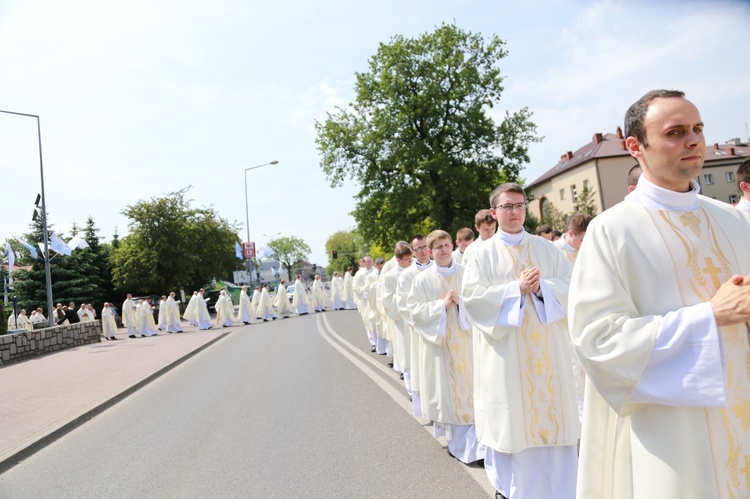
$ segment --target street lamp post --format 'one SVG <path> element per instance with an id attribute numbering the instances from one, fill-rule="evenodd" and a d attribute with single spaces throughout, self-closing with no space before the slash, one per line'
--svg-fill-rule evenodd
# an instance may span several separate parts
<path id="1" fill-rule="evenodd" d="M 42 155 L 42 148 L 40 124 L 40 119 L 38 115 L 0 110 L 0 113 L 36 118 L 37 123 L 41 186 L 41 204 L 44 244 L 44 256 L 48 314 L 49 327 L 54 325 L 52 288 L 49 251 L 48 232 L 48 228 L 46 216 L 46 205 L 45 190 Z"/>
<path id="2" fill-rule="evenodd" d="M 279 163 L 277 160 L 273 160 L 273 161 L 259 165 L 251 167 L 245 169 L 245 176 L 244 180 L 245 186 L 246 217 L 246 224 L 247 238 L 246 242 L 249 243 L 250 241 L 249 226 L 249 208 L 248 197 L 247 174 L 248 171 L 267 166 L 271 165 L 275 165 Z M 250 277 L 251 267 L 251 262 L 248 257 L 248 277 Z"/>

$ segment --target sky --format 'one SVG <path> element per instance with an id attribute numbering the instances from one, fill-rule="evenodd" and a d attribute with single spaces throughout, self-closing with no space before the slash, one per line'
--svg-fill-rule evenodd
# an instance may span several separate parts
<path id="1" fill-rule="evenodd" d="M 335 232 L 356 227 L 351 213 L 358 188 L 351 180 L 334 190 L 323 175 L 313 125 L 354 99 L 354 73 L 366 71 L 369 58 L 394 36 L 417 37 L 446 22 L 465 30 L 505 40 L 508 56 L 499 62 L 506 89 L 491 114 L 499 121 L 506 112 L 529 107 L 543 142 L 530 146 L 530 162 L 521 174 L 530 182 L 554 166 L 566 151 L 573 151 L 590 141 L 595 132 L 614 133 L 628 106 L 651 88 L 681 88 L 702 112 L 707 143 L 722 142 L 737 137 L 746 142 L 750 110 L 750 80 L 747 59 L 750 1 L 584 1 L 430 0 L 362 2 L 339 0 L 298 1 L 216 0 L 132 0 L 124 3 L 93 0 L 1 0 L 0 5 L 0 110 L 40 115 L 45 191 L 50 223 L 69 240 L 73 223 L 83 225 L 91 215 L 104 241 L 128 235 L 128 219 L 121 213 L 127 206 L 186 188 L 194 206 L 213 206 L 223 218 L 240 223 L 239 237 L 262 245 L 277 235 L 301 237 L 311 248 L 311 262 L 326 265 L 325 241 Z M 36 119 L 0 113 L 0 240 L 28 232 L 35 199 L 41 185 Z M 245 179 L 250 223 L 246 227 Z M 244 170 L 273 161 L 279 164 Z"/>

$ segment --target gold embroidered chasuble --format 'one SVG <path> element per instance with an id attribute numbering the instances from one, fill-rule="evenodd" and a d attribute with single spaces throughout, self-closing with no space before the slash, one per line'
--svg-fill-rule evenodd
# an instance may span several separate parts
<path id="1" fill-rule="evenodd" d="M 540 300 L 536 302 L 527 294 L 519 323 L 512 325 L 501 314 L 501 304 L 507 292 L 518 291 L 518 280 L 523 269 L 538 266 L 543 281 L 554 296 L 545 296 L 551 301 L 556 297 L 565 308 L 571 267 L 567 259 L 554 245 L 543 239 L 524 233 L 519 245 L 508 245 L 496 236 L 490 243 L 478 247 L 467 264 L 463 282 L 463 297 L 469 319 L 474 326 L 475 414 L 477 433 L 480 442 L 500 452 L 517 453 L 531 447 L 575 445 L 581 432 L 576 402 L 569 342 L 564 317 L 550 324 L 543 324 L 537 309 L 545 306 Z"/>
<path id="2" fill-rule="evenodd" d="M 750 498 L 750 327 L 746 324 L 719 328 L 726 370 L 726 407 L 707 407 L 639 402 L 631 398 L 651 354 L 658 329 L 666 313 L 709 302 L 720 285 L 735 274 L 750 275 L 750 226 L 747 219 L 725 204 L 698 196 L 698 209 L 687 211 L 658 210 L 626 201 L 597 217 L 588 229 L 570 291 L 576 302 L 571 304 L 571 332 L 588 377 L 586 387 L 577 497 L 686 499 Z M 692 369 L 684 373 L 675 366 L 676 385 L 694 375 Z M 697 359 L 687 359 L 688 369 L 696 363 Z M 619 224 L 618 231 L 609 230 L 612 224 Z M 662 387 L 655 386 L 656 397 Z"/>
<path id="3" fill-rule="evenodd" d="M 471 330 L 462 328 L 458 317 L 459 311 L 457 306 L 451 305 L 446 309 L 444 305 L 444 296 L 452 288 L 458 297 L 464 267 L 454 263 L 457 267 L 456 273 L 449 276 L 439 275 L 434 266 L 415 276 L 407 302 L 415 329 L 423 340 L 420 349 L 419 378 L 422 413 L 426 418 L 446 424 L 467 425 L 474 423 L 472 349 Z"/>

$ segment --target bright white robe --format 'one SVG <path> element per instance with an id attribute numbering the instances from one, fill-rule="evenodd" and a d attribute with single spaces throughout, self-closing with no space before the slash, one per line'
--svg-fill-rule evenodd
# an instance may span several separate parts
<path id="1" fill-rule="evenodd" d="M 33 324 L 44 322 L 48 321 L 47 320 L 44 316 L 43 314 L 37 312 L 37 313 L 30 318 L 30 322 Z"/>
<path id="2" fill-rule="evenodd" d="M 210 316 L 206 302 L 204 296 L 204 294 L 199 292 L 194 299 L 196 302 L 196 306 L 194 314 L 197 325 L 200 330 L 205 330 L 210 329 L 213 327 L 210 320 Z"/>
<path id="3" fill-rule="evenodd" d="M 344 288 L 343 297 L 344 305 L 346 309 L 356 309 L 356 303 L 354 302 L 353 279 L 351 274 L 348 270 L 344 276 Z"/>
<path id="4" fill-rule="evenodd" d="M 383 310 L 391 324 L 393 339 L 394 362 L 403 371 L 407 369 L 410 364 L 408 357 L 409 351 L 407 344 L 407 338 L 409 334 L 409 326 L 400 313 L 397 301 L 397 287 L 398 279 L 405 269 L 397 265 L 397 266 L 386 273 L 381 279 L 382 281 L 380 289 L 381 294 L 380 301 Z"/>
<path id="5" fill-rule="evenodd" d="M 331 282 L 331 298 L 332 308 L 335 310 L 344 309 L 344 297 L 343 299 L 344 288 L 342 278 L 338 277 L 334 277 Z"/>
<path id="6" fill-rule="evenodd" d="M 159 305 L 158 316 L 158 329 L 164 331 L 167 327 L 167 314 L 166 299 L 160 301 Z"/>
<path id="7" fill-rule="evenodd" d="M 453 251 L 452 256 L 453 262 L 457 264 L 462 264 L 462 261 L 463 253 L 457 248 Z"/>
<path id="8" fill-rule="evenodd" d="M 352 282 L 353 292 L 353 299 L 364 321 L 364 311 L 365 305 L 363 301 L 365 297 L 363 289 L 365 284 L 366 276 L 373 270 L 360 267 L 354 277 Z"/>
<path id="9" fill-rule="evenodd" d="M 137 316 L 139 323 L 139 334 L 143 336 L 152 336 L 156 334 L 152 308 L 151 304 L 147 301 L 143 300 L 138 307 Z"/>
<path id="10" fill-rule="evenodd" d="M 620 498 L 701 499 L 750 497 L 750 353 L 747 323 L 718 329 L 709 302 L 718 287 L 733 274 L 750 275 L 750 220 L 746 214 L 724 203 L 697 195 L 697 185 L 690 193 L 677 193 L 658 188 L 642 176 L 636 189 L 626 200 L 595 218 L 588 228 L 572 278 L 570 312 L 571 336 L 587 376 L 577 497 Z"/>
<path id="11" fill-rule="evenodd" d="M 380 314 L 377 307 L 377 291 L 380 273 L 374 268 L 366 277 L 363 292 L 365 296 L 364 302 L 365 306 L 366 320 L 365 324 L 374 332 L 376 336 L 382 339 L 385 338 L 383 327 L 380 321 Z"/>
<path id="12" fill-rule="evenodd" d="M 314 279 L 312 286 L 312 306 L 315 311 L 321 311 L 325 309 L 326 303 L 326 298 L 324 288 L 322 282 L 318 279 Z"/>
<path id="13" fill-rule="evenodd" d="M 106 337 L 111 338 L 115 337 L 117 326 L 115 320 L 114 315 L 112 311 L 109 307 L 104 307 L 101 314 L 102 320 L 102 327 L 103 333 Z"/>
<path id="14" fill-rule="evenodd" d="M 419 366 L 419 361 L 421 346 L 421 338 L 418 332 L 414 328 L 414 324 L 411 315 L 411 310 L 407 302 L 413 281 L 417 274 L 434 264 L 431 260 L 424 264 L 420 264 L 414 259 L 412 266 L 404 270 L 399 277 L 397 283 L 397 304 L 403 320 L 408 324 L 409 335 L 406 339 L 407 341 L 408 355 L 404 356 L 408 359 L 408 364 L 404 367 L 409 372 L 413 403 L 412 409 L 415 416 L 421 416 L 421 402 L 419 399 L 419 387 L 420 383 Z"/>
<path id="15" fill-rule="evenodd" d="M 183 314 L 183 318 L 191 325 L 197 325 L 197 310 L 198 302 L 197 298 L 199 293 L 195 292 L 191 297 L 189 301 Z"/>
<path id="16" fill-rule="evenodd" d="M 294 291 L 292 305 L 296 310 L 298 314 L 309 313 L 310 300 L 308 296 L 304 286 L 300 280 L 296 280 L 294 286 Z"/>
<path id="17" fill-rule="evenodd" d="M 251 306 L 253 315 L 257 318 L 261 318 L 260 310 L 259 309 L 259 305 L 261 293 L 258 289 L 254 290 L 251 302 Z"/>
<path id="18" fill-rule="evenodd" d="M 423 413 L 428 419 L 448 424 L 465 425 L 474 423 L 472 346 L 470 326 L 459 318 L 459 306 L 453 305 L 446 310 L 444 303 L 444 296 L 451 288 L 458 295 L 464 268 L 454 263 L 456 269 L 452 275 L 444 276 L 438 272 L 439 268 L 435 265 L 415 276 L 407 301 L 414 327 L 423 340 L 423 347 L 420 358 L 420 388 Z"/>
<path id="19" fill-rule="evenodd" d="M 287 293 L 287 289 L 283 286 L 279 286 L 277 290 L 273 305 L 276 307 L 277 312 L 278 316 L 284 317 L 288 317 L 294 311 L 288 297 Z"/>
<path id="20" fill-rule="evenodd" d="M 564 235 L 552 243 L 558 248 L 569 261 L 573 265 L 575 261 L 579 251 L 565 241 L 565 235 Z"/>
<path id="21" fill-rule="evenodd" d="M 88 310 L 82 307 L 77 311 L 77 315 L 78 315 L 81 322 L 86 322 L 93 321 L 94 319 L 93 313 Z"/>
<path id="22" fill-rule="evenodd" d="M 223 290 L 222 290 L 216 304 L 215 308 L 217 313 L 216 320 L 217 325 L 224 327 L 228 327 L 233 325 L 234 307 L 230 295 Z"/>
<path id="23" fill-rule="evenodd" d="M 259 300 L 258 311 L 260 317 L 264 320 L 273 320 L 275 316 L 271 299 L 268 290 L 264 287 L 261 292 L 261 296 Z"/>
<path id="24" fill-rule="evenodd" d="M 744 211 L 750 213 L 750 200 L 749 200 L 744 197 L 742 197 L 736 206 L 736 208 Z"/>
<path id="25" fill-rule="evenodd" d="M 182 332 L 178 302 L 171 296 L 169 296 L 166 301 L 165 306 L 165 311 L 166 331 L 174 333 L 175 332 Z"/>
<path id="26" fill-rule="evenodd" d="M 134 335 L 137 329 L 137 324 L 136 311 L 134 310 L 135 304 L 132 299 L 126 299 L 123 303 L 121 312 L 122 320 L 123 325 L 127 328 L 129 335 Z"/>
<path id="27" fill-rule="evenodd" d="M 247 292 L 244 288 L 240 293 L 240 300 L 239 307 L 237 313 L 237 321 L 242 322 L 246 324 L 251 322 L 253 317 L 252 308 L 252 304 L 250 298 L 247 294 Z"/>
<path id="28" fill-rule="evenodd" d="M 474 355 L 476 372 L 475 403 L 477 430 L 480 441 L 489 447 L 501 452 L 514 453 L 533 447 L 576 445 L 580 432 L 564 307 L 567 303 L 568 288 L 572 267 L 566 258 L 549 242 L 522 232 L 519 244 L 505 244 L 501 233 L 477 246 L 468 262 L 464 276 L 462 295 L 470 322 L 479 330 L 474 336 Z M 518 280 L 522 269 L 538 266 L 541 276 L 540 288 L 544 301 L 531 294 L 521 296 Z M 503 383 L 491 381 L 501 379 Z"/>

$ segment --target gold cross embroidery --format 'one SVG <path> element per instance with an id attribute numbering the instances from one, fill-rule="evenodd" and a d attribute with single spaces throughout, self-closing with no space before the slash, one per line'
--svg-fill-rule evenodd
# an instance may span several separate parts
<path id="1" fill-rule="evenodd" d="M 542 374 L 542 368 L 544 367 L 544 363 L 538 358 L 534 366 L 537 370 L 537 374 L 540 375 Z"/>
<path id="2" fill-rule="evenodd" d="M 709 257 L 705 257 L 706 264 L 706 268 L 703 269 L 703 273 L 711 276 L 714 286 L 718 289 L 721 285 L 719 280 L 718 275 L 721 270 L 713 265 L 712 259 Z"/>
<path id="3" fill-rule="evenodd" d="M 740 472 L 744 474 L 746 479 L 746 487 L 749 491 L 750 489 L 750 455 L 746 456 L 745 457 L 745 465 L 744 467 L 740 469 Z"/>

